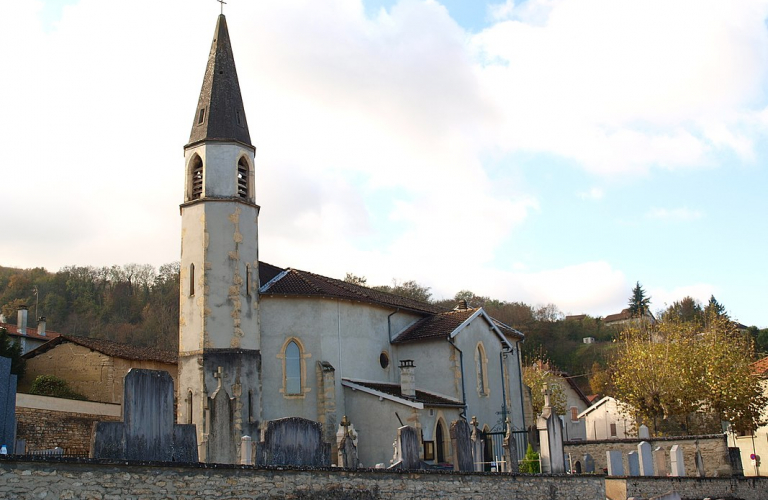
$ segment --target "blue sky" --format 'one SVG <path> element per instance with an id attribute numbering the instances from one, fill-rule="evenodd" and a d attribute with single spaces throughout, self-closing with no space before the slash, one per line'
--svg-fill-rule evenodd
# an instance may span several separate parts
<path id="1" fill-rule="evenodd" d="M 233 0 L 225 6 L 257 161 L 257 201 L 260 205 L 260 255 L 264 261 L 342 278 L 347 271 L 366 276 L 373 285 L 415 279 L 444 299 L 463 289 L 505 300 L 557 305 L 563 313 L 611 314 L 623 308 L 636 280 L 650 293 L 654 311 L 688 295 L 705 302 L 713 293 L 741 323 L 766 327 L 766 215 L 768 107 L 768 0 L 725 1 L 541 0 L 494 2 L 395 0 L 304 0 L 245 2 Z M 183 165 L 181 151 L 189 132 L 219 5 L 214 0 L 109 2 L 93 0 L 9 2 L 0 7 L 0 42 L 7 48 L 6 67 L 18 69 L 0 82 L 4 118 L 0 131 L 8 148 L 0 169 L 5 188 L 0 204 L 5 230 L 0 245 L 0 265 L 56 269 L 65 265 L 160 264 L 178 259 Z"/>

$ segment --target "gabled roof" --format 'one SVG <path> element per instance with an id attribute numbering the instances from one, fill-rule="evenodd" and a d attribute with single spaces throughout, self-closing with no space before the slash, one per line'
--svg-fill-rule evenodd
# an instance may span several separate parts
<path id="1" fill-rule="evenodd" d="M 401 387 L 399 384 L 374 382 L 343 378 L 341 384 L 352 389 L 358 390 L 386 399 L 419 409 L 432 406 L 455 407 L 464 407 L 460 401 L 417 389 L 415 397 L 402 396 Z"/>
<path id="2" fill-rule="evenodd" d="M 138 361 L 153 361 L 170 364 L 176 364 L 179 356 L 174 352 L 156 348 L 139 346 L 115 342 L 107 340 L 68 335 L 59 335 L 59 336 L 29 352 L 22 356 L 25 359 L 30 359 L 36 356 L 44 353 L 57 346 L 68 342 L 85 347 L 109 356 Z"/>
<path id="3" fill-rule="evenodd" d="M 563 379 L 567 382 L 569 386 L 577 395 L 588 408 L 594 400 L 585 395 L 575 382 L 573 377 L 571 377 L 568 373 L 561 370 L 548 363 L 544 363 L 539 360 L 537 363 L 540 370 L 545 370 L 555 376 Z"/>
<path id="4" fill-rule="evenodd" d="M 577 417 L 580 419 L 595 410 L 610 402 L 615 402 L 618 406 L 619 402 L 612 397 L 608 396 L 605 396 L 597 402 L 580 413 Z"/>
<path id="5" fill-rule="evenodd" d="M 219 15 L 195 115 L 188 145 L 208 140 L 232 140 L 251 146 L 251 142 L 233 54 L 225 16 Z"/>
<path id="6" fill-rule="evenodd" d="M 608 323 L 616 321 L 626 320 L 631 319 L 631 315 L 628 308 L 624 309 L 619 313 L 609 315 L 603 318 L 603 323 Z"/>
<path id="7" fill-rule="evenodd" d="M 46 334 L 42 336 L 37 334 L 37 329 L 33 327 L 26 327 L 26 334 L 21 333 L 16 324 L 4 323 L 0 323 L 0 327 L 6 328 L 9 335 L 15 337 L 24 337 L 36 340 L 47 341 L 57 337 L 61 334 L 50 330 L 46 330 Z"/>
<path id="8" fill-rule="evenodd" d="M 399 343 L 437 339 L 449 339 L 454 337 L 473 320 L 478 317 L 482 317 L 490 326 L 504 344 L 511 348 L 507 336 L 511 336 L 520 339 L 524 338 L 524 334 L 492 318 L 481 308 L 458 308 L 451 311 L 442 312 L 418 321 L 396 336 L 391 343 Z"/>
<path id="9" fill-rule="evenodd" d="M 259 262 L 260 269 L 264 267 L 264 272 L 260 272 L 261 283 L 260 294 L 275 296 L 296 296 L 341 299 L 369 303 L 392 308 L 399 308 L 416 312 L 434 314 L 445 310 L 434 305 L 404 297 L 308 272 L 290 268 L 276 272 L 280 268 Z M 263 279 L 271 274 L 275 275 L 267 281 Z"/>

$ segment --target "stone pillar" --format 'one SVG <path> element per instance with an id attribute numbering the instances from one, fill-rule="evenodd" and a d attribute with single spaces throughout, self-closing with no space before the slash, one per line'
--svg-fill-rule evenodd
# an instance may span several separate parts
<path id="1" fill-rule="evenodd" d="M 545 399 L 545 404 L 541 414 L 537 419 L 537 427 L 539 434 L 541 451 L 540 452 L 542 473 L 557 474 L 565 473 L 565 458 L 563 444 L 563 432 L 562 423 L 560 419 L 556 414 L 550 403 L 550 393 L 546 383 L 543 391 Z"/>
<path id="2" fill-rule="evenodd" d="M 337 429 L 336 402 L 335 369 L 328 361 L 318 361 L 316 367 L 316 374 L 318 386 L 317 408 L 318 422 L 322 425 L 323 433 L 323 441 L 327 443 L 331 443 L 332 448 L 331 455 L 335 461 L 338 452 L 336 435 Z"/>

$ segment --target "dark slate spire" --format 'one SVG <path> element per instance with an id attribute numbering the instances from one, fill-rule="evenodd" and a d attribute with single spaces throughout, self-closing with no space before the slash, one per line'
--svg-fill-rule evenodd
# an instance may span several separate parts
<path id="1" fill-rule="evenodd" d="M 221 14 L 218 19 L 191 133 L 189 143 L 191 144 L 206 140 L 235 140 L 251 146 L 251 143 L 232 50 L 225 17 Z"/>

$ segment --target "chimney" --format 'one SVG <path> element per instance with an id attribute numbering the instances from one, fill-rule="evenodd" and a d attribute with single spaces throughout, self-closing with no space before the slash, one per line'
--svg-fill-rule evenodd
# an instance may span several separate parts
<path id="1" fill-rule="evenodd" d="M 20 305 L 18 310 L 18 314 L 17 329 L 19 334 L 23 335 L 27 335 L 27 323 L 28 313 L 26 305 Z"/>
<path id="2" fill-rule="evenodd" d="M 415 368 L 413 360 L 401 360 L 399 365 L 400 371 L 400 375 L 401 395 L 405 397 L 415 398 L 416 394 Z"/>
<path id="3" fill-rule="evenodd" d="M 46 318 L 42 315 L 38 320 L 37 330 L 37 334 L 40 336 L 45 336 L 46 334 Z"/>
<path id="4" fill-rule="evenodd" d="M 466 310 L 470 308 L 466 299 L 461 299 L 455 307 L 454 310 L 458 311 L 459 310 Z"/>

